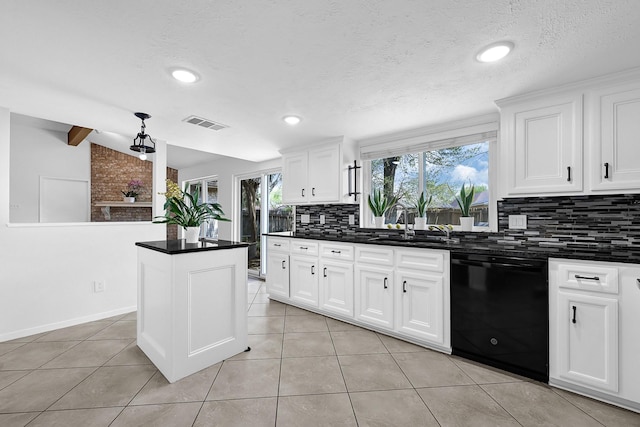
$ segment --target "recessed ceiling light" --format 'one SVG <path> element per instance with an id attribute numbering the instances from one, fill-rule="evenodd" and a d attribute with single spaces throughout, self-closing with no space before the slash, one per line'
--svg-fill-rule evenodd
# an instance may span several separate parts
<path id="1" fill-rule="evenodd" d="M 200 79 L 199 78 L 194 72 L 184 69 L 176 69 L 171 72 L 171 73 L 174 78 L 179 81 L 185 83 L 193 83 Z"/>
<path id="2" fill-rule="evenodd" d="M 503 42 L 494 43 L 484 48 L 477 54 L 476 59 L 480 62 L 494 62 L 499 60 L 505 57 L 510 53 L 514 46 L 512 42 L 503 41 Z"/>
<path id="3" fill-rule="evenodd" d="M 294 126 L 292 125 L 296 125 L 301 122 L 301 118 L 297 116 L 291 115 L 290 115 L 283 117 L 283 119 L 287 124 Z"/>

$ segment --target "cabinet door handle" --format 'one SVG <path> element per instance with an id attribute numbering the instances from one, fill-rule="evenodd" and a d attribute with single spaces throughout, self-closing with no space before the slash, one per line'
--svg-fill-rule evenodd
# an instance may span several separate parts
<path id="1" fill-rule="evenodd" d="M 283 260 L 282 261 L 282 269 L 286 269 L 286 267 L 285 262 L 287 261 Z"/>
<path id="2" fill-rule="evenodd" d="M 312 190 L 312 196 L 316 196 L 315 193 L 315 187 L 313 187 Z"/>
<path id="3" fill-rule="evenodd" d="M 324 267 L 323 272 L 323 277 L 325 277 L 326 279 L 327 275 L 327 269 L 328 268 Z"/>
<path id="4" fill-rule="evenodd" d="M 589 280 L 598 281 L 601 279 L 597 276 L 585 276 L 577 275 L 577 274 L 573 276 L 577 279 Z"/>
<path id="5" fill-rule="evenodd" d="M 301 191 L 301 196 L 304 197 L 305 197 L 305 190 L 303 187 Z"/>
<path id="6" fill-rule="evenodd" d="M 384 290 L 385 289 L 389 288 L 388 287 L 387 282 L 388 284 L 388 280 L 385 276 L 383 283 Z"/>
<path id="7" fill-rule="evenodd" d="M 315 266 L 313 264 L 311 267 L 311 274 L 314 275 L 315 275 L 315 269 L 314 271 Z"/>
<path id="8" fill-rule="evenodd" d="M 608 179 L 609 177 L 609 163 L 607 162 L 604 163 L 605 170 L 604 179 Z"/>
<path id="9" fill-rule="evenodd" d="M 576 310 L 577 310 L 576 306 L 572 306 L 573 315 L 572 319 L 572 323 L 576 324 Z"/>
<path id="10" fill-rule="evenodd" d="M 569 166 L 568 165 L 567 170 L 568 175 L 567 180 L 569 182 L 571 182 L 571 167 Z"/>
<path id="11" fill-rule="evenodd" d="M 405 281 L 407 280 L 403 281 L 403 293 L 406 293 L 407 292 L 406 287 L 407 281 Z"/>
<path id="12" fill-rule="evenodd" d="M 333 250 L 331 250 L 331 253 L 338 254 L 342 253 L 340 252 L 342 251 L 337 250 L 339 251 Z"/>

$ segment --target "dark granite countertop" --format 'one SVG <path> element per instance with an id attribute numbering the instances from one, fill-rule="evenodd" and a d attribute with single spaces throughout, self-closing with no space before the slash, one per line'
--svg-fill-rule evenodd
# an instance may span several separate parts
<path id="1" fill-rule="evenodd" d="M 362 232 L 338 235 L 314 233 L 292 233 L 288 234 L 274 233 L 266 233 L 267 236 L 331 241 L 346 243 L 365 244 L 445 250 L 460 254 L 479 253 L 491 255 L 541 259 L 561 258 L 613 262 L 636 263 L 640 264 L 640 246 L 632 247 L 600 244 L 596 245 L 583 245 L 547 246 L 546 241 L 535 244 L 528 243 L 518 240 L 511 240 L 498 233 L 451 233 L 452 242 L 438 242 L 439 234 L 419 232 L 414 239 L 400 240 L 401 233 L 378 230 L 379 235 L 372 229 L 363 229 Z"/>
<path id="2" fill-rule="evenodd" d="M 135 245 L 141 247 L 171 255 L 205 251 L 231 249 L 241 247 L 246 247 L 250 246 L 246 243 L 222 240 L 201 240 L 197 243 L 188 243 L 183 239 L 177 240 L 166 240 L 142 242 L 136 242 Z"/>

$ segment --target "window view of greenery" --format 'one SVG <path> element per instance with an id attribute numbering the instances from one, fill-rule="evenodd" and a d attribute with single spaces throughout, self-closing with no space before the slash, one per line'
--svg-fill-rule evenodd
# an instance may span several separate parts
<path id="1" fill-rule="evenodd" d="M 488 141 L 475 144 L 372 160 L 371 164 L 372 180 L 371 191 L 381 190 L 387 199 L 398 196 L 400 203 L 412 207 L 419 196 L 424 191 L 427 199 L 432 198 L 427 211 L 427 224 L 459 224 L 460 211 L 455 198 L 463 184 L 475 186 L 475 196 L 469 213 L 474 216 L 476 226 L 487 226 L 489 214 L 489 186 L 488 182 L 489 150 Z M 402 210 L 396 208 L 389 211 L 385 216 L 385 223 L 407 223 Z M 409 209 L 408 222 L 413 224 L 415 209 Z"/>

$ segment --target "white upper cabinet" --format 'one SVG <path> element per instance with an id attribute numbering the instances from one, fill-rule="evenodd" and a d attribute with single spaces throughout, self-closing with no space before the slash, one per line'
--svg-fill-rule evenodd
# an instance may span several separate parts
<path id="1" fill-rule="evenodd" d="M 543 195 L 568 195 L 607 192 L 640 192 L 640 141 L 640 69 L 572 84 L 559 88 L 516 96 L 496 101 L 501 110 L 501 131 L 499 145 L 499 197 Z"/>
<path id="2" fill-rule="evenodd" d="M 587 131 L 589 145 L 591 149 L 591 186 L 594 191 L 638 189 L 640 184 L 640 81 L 619 86 L 591 91 L 587 96 L 589 109 L 588 114 L 590 125 Z"/>
<path id="3" fill-rule="evenodd" d="M 540 99 L 501 103 L 501 123 L 502 129 L 501 144 L 504 148 L 501 166 L 506 168 L 506 195 L 523 195 L 547 193 L 573 193 L 583 191 L 582 158 L 582 94 L 570 94 Z"/>
<path id="4" fill-rule="evenodd" d="M 353 176 L 354 172 L 349 170 L 349 166 L 355 159 L 355 144 L 339 136 L 316 146 L 294 151 L 283 152 L 283 203 L 292 204 L 341 203 L 355 203 L 355 199 L 349 192 L 361 191 L 354 188 L 356 181 Z"/>

